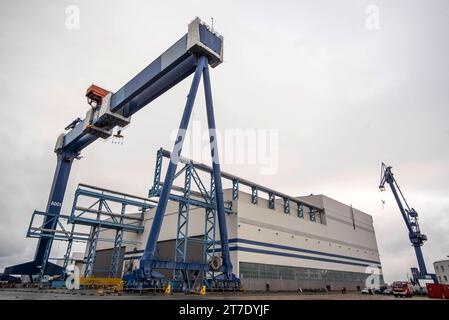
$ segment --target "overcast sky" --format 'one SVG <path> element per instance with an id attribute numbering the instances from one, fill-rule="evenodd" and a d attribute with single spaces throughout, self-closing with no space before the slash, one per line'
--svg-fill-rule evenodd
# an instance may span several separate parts
<path id="1" fill-rule="evenodd" d="M 260 129 L 278 132 L 276 172 L 270 175 L 263 174 L 257 164 L 223 163 L 224 170 L 292 195 L 325 194 L 372 215 L 386 281 L 402 278 L 416 261 L 405 227 L 390 190 L 381 194 L 378 189 L 381 162 L 390 163 L 408 200 L 419 213 L 422 231 L 430 237 L 423 249 L 428 269 L 433 272 L 432 262 L 449 256 L 449 3 L 445 1 L 265 1 L 46 1 L 0 1 L 0 147 L 0 268 L 33 259 L 36 242 L 25 237 L 31 213 L 36 209 L 45 210 L 56 159 L 52 150 L 57 137 L 68 123 L 88 110 L 84 91 L 93 82 L 114 92 L 187 32 L 187 25 L 196 15 L 208 22 L 214 17 L 214 28 L 225 37 L 224 63 L 211 71 L 218 128 L 223 129 Z M 69 211 L 76 184 L 83 182 L 144 196 L 151 184 L 156 150 L 161 146 L 171 148 L 170 135 L 179 122 L 190 80 L 186 80 L 133 117 L 122 146 L 98 141 L 83 152 L 84 159 L 75 162 L 65 200 L 63 212 Z M 66 7 L 75 4 L 80 11 L 79 29 L 66 28 Z M 204 120 L 204 99 L 199 95 L 193 120 Z M 378 8 L 379 20 L 372 21 L 372 5 Z M 55 244 L 55 252 L 62 252 L 62 245 Z"/>

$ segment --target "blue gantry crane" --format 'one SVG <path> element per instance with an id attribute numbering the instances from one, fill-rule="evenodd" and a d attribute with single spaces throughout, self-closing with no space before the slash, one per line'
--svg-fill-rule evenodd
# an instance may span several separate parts
<path id="1" fill-rule="evenodd" d="M 405 198 L 392 172 L 392 167 L 382 163 L 381 168 L 381 179 L 379 188 L 382 192 L 386 190 L 385 186 L 386 182 L 390 187 L 399 208 L 404 221 L 408 230 L 410 242 L 414 248 L 418 263 L 419 271 L 412 267 L 413 280 L 435 278 L 433 274 L 428 274 L 423 256 L 422 249 L 423 243 L 427 240 L 427 236 L 421 233 L 418 220 L 418 214 L 415 209 L 410 207 Z"/>
<path id="2" fill-rule="evenodd" d="M 60 267 L 48 261 L 59 217 L 73 161 L 80 158 L 81 151 L 99 138 L 107 139 L 112 135 L 115 128 L 121 129 L 130 123 L 132 115 L 193 73 L 193 79 L 185 106 L 174 147 L 161 191 L 149 237 L 139 267 L 131 276 L 135 281 L 144 281 L 150 279 L 158 273 L 153 270 L 160 268 L 188 270 L 204 270 L 211 267 L 207 264 L 190 264 L 182 261 L 162 262 L 155 259 L 155 250 L 163 220 L 185 136 L 201 77 L 203 78 L 208 123 L 209 127 L 215 198 L 219 229 L 222 263 L 218 269 L 222 272 L 223 280 L 238 284 L 238 278 L 232 273 L 233 267 L 230 259 L 221 176 L 221 171 L 217 146 L 216 131 L 209 68 L 218 66 L 223 60 L 223 38 L 198 18 L 190 23 L 186 34 L 115 93 L 110 92 L 94 85 L 88 88 L 86 96 L 91 107 L 87 112 L 84 119 L 77 118 L 66 127 L 67 132 L 59 136 L 54 150 L 57 156 L 57 164 L 44 217 L 42 230 L 33 261 L 5 268 L 4 274 L 45 275 L 60 274 L 62 271 Z"/>

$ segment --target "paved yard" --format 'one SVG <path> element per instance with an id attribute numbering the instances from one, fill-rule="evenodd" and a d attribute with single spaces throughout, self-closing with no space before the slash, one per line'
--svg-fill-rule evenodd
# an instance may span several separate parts
<path id="1" fill-rule="evenodd" d="M 180 293 L 171 295 L 147 293 L 141 294 L 138 293 L 108 294 L 101 295 L 98 291 L 92 290 L 82 290 L 70 291 L 63 289 L 48 290 L 26 289 L 0 289 L 0 300 L 80 300 L 90 300 L 94 299 L 109 300 L 126 300 L 130 299 L 141 300 L 190 299 L 216 299 L 225 300 L 229 299 L 248 300 L 389 300 L 400 299 L 404 300 L 415 299 L 429 299 L 425 297 L 401 298 L 396 298 L 392 296 L 376 295 L 363 295 L 359 293 L 345 293 L 347 294 L 335 293 L 307 294 L 285 293 L 208 293 L 204 296 L 196 295 L 187 295 Z"/>

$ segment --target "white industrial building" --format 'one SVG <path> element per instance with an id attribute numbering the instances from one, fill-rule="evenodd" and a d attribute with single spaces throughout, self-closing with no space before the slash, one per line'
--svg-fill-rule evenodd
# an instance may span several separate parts
<path id="1" fill-rule="evenodd" d="M 434 266 L 435 271 L 438 281 L 438 283 L 443 284 L 449 284 L 449 259 L 445 259 L 447 260 L 442 260 L 434 262 L 433 266 Z"/>
<path id="2" fill-rule="evenodd" d="M 300 290 L 315 289 L 340 290 L 343 286 L 348 290 L 359 290 L 366 285 L 365 281 L 373 272 L 379 274 L 378 281 L 383 282 L 380 260 L 372 216 L 323 195 L 313 195 L 297 198 L 303 201 L 323 209 L 319 214 L 311 214 L 306 209 L 302 215 L 294 207 L 289 214 L 285 213 L 282 200 L 278 198 L 274 209 L 269 208 L 267 199 L 259 197 L 257 204 L 252 203 L 250 194 L 240 191 L 237 200 L 232 200 L 232 189 L 225 189 L 224 194 L 227 205 L 232 207 L 232 213 L 227 214 L 227 224 L 231 257 L 235 274 L 239 276 L 244 290 Z M 135 243 L 122 248 L 121 264 L 125 273 L 137 268 L 150 231 L 155 207 L 145 214 L 144 233 L 125 233 L 124 240 Z M 178 203 L 169 201 L 159 239 L 156 256 L 164 260 L 173 260 L 175 247 L 178 212 Z M 193 239 L 200 239 L 204 236 L 205 220 L 204 208 L 191 207 L 188 235 Z M 102 272 L 108 269 L 112 252 L 111 243 L 99 242 L 97 246 L 97 255 L 94 267 L 94 275 L 105 276 Z M 187 260 L 193 262 L 204 262 L 203 245 L 195 240 L 189 242 Z M 100 238 L 113 238 L 115 230 L 104 230 Z M 215 240 L 220 240 L 217 227 Z"/>

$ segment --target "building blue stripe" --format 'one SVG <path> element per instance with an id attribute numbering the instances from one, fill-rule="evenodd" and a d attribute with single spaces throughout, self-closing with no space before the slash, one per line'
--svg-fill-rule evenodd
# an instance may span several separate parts
<path id="1" fill-rule="evenodd" d="M 347 256 L 329 253 L 318 251 L 300 248 L 282 245 L 251 240 L 239 238 L 233 238 L 228 240 L 229 243 L 243 243 L 261 246 L 267 247 L 287 250 L 306 253 L 315 254 L 332 257 L 358 261 L 362 262 L 366 262 L 374 264 L 380 264 L 380 262 L 376 261 Z"/>
<path id="2" fill-rule="evenodd" d="M 351 265 L 358 266 L 367 267 L 372 266 L 369 264 L 364 264 L 352 262 L 337 260 L 330 259 L 326 258 L 315 257 L 295 254 L 268 250 L 259 249 L 243 247 L 239 246 L 232 246 L 234 247 L 230 247 L 230 251 L 243 251 L 255 253 L 273 255 L 303 259 L 321 261 L 334 263 Z"/>
<path id="3" fill-rule="evenodd" d="M 352 262 L 323 258 L 294 254 L 289 253 L 279 252 L 268 250 L 250 248 L 238 246 L 234 246 L 229 249 L 231 251 L 244 251 L 254 253 L 273 255 L 296 258 L 301 259 L 321 261 L 326 262 L 342 264 L 358 266 L 367 267 L 372 265 L 369 264 L 363 264 Z M 130 256 L 123 259 L 126 260 L 132 260 L 136 259 L 136 260 L 141 258 L 141 256 Z"/>
<path id="4" fill-rule="evenodd" d="M 246 247 L 236 246 L 230 247 L 230 251 L 242 251 L 260 253 L 282 256 L 293 257 L 297 258 L 338 263 L 360 266 L 368 266 L 371 264 L 376 264 L 380 265 L 381 263 L 378 261 L 369 260 L 341 255 L 329 253 L 306 249 L 293 247 L 282 245 L 251 240 L 238 238 L 229 239 L 229 244 L 238 242 L 243 243 L 274 248 L 293 251 L 307 253 L 316 254 L 324 256 L 347 259 L 348 260 L 353 260 L 357 261 L 371 263 L 369 264 L 364 264 L 338 260 L 294 254 L 290 253 L 286 253 L 261 249 L 255 249 Z M 130 254 L 134 254 L 143 253 L 144 250 L 133 251 L 125 252 L 125 255 Z M 218 247 L 216 250 L 217 251 L 221 250 Z M 141 258 L 139 257 L 132 257 L 135 258 Z M 219 241 L 216 242 L 219 244 Z"/>

